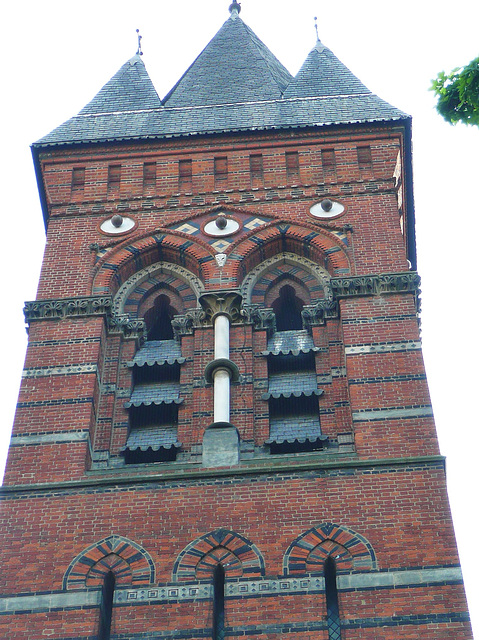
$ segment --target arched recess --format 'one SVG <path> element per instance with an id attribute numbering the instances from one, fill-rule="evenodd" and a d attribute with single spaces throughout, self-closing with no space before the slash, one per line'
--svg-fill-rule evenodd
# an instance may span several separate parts
<path id="1" fill-rule="evenodd" d="M 248 273 L 241 284 L 240 291 L 244 302 L 248 304 L 259 304 L 269 307 L 279 295 L 279 291 L 283 283 L 290 281 L 294 284 L 305 304 L 314 304 L 323 299 L 329 299 L 331 295 L 330 283 L 330 276 L 326 269 L 309 259 L 288 251 L 284 251 L 264 260 Z"/>
<path id="2" fill-rule="evenodd" d="M 332 277 L 350 275 L 351 267 L 347 245 L 341 238 L 345 234 L 336 235 L 332 232 L 305 223 L 301 225 L 276 222 L 261 228 L 234 244 L 228 249 L 228 253 L 234 256 L 231 270 L 239 285 L 251 271 L 255 269 L 259 264 L 281 253 L 288 252 L 309 260 L 316 265 L 323 268 Z"/>
<path id="3" fill-rule="evenodd" d="M 90 546 L 80 553 L 70 564 L 63 578 L 63 589 L 81 589 L 92 586 L 101 586 L 108 572 L 114 573 L 116 584 L 148 585 L 155 582 L 155 569 L 153 561 L 147 551 L 139 545 L 124 537 L 112 535 Z"/>
<path id="4" fill-rule="evenodd" d="M 173 263 L 167 262 L 158 262 L 138 271 L 128 278 L 118 290 L 113 300 L 113 312 L 118 315 L 126 313 L 133 318 L 144 317 L 153 306 L 156 298 L 162 294 L 166 294 L 179 315 L 188 309 L 196 307 L 198 298 L 204 290 L 201 280 L 190 271 Z"/>
<path id="5" fill-rule="evenodd" d="M 224 566 L 226 578 L 234 578 L 241 577 L 258 578 L 264 575 L 264 560 L 257 547 L 244 537 L 234 532 L 224 529 L 220 529 L 200 537 L 188 545 L 179 555 L 175 563 L 172 576 L 174 581 L 191 581 L 199 579 L 212 579 L 215 566 L 219 562 Z"/>
<path id="6" fill-rule="evenodd" d="M 299 536 L 289 547 L 283 559 L 283 569 L 284 575 L 301 575 L 307 573 L 322 573 L 326 559 L 330 556 L 335 560 L 338 573 L 346 571 L 365 571 L 377 569 L 376 555 L 372 546 L 366 538 L 349 528 L 332 523 L 325 523 L 312 528 Z"/>
<path id="7" fill-rule="evenodd" d="M 125 282 L 139 272 L 153 265 L 160 263 L 170 263 L 191 273 L 200 280 L 206 280 L 210 270 L 217 266 L 214 257 L 214 249 L 200 240 L 193 239 L 185 234 L 169 230 L 164 233 L 159 232 L 153 235 L 137 238 L 131 243 L 126 242 L 108 251 L 100 258 L 95 266 L 93 277 L 92 295 L 116 294 Z"/>

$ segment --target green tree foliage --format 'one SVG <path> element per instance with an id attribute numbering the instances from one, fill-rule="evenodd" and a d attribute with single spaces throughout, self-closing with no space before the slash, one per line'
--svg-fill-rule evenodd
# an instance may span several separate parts
<path id="1" fill-rule="evenodd" d="M 439 99 L 436 106 L 438 112 L 448 122 L 452 124 L 459 122 L 479 126 L 479 56 L 466 66 L 454 69 L 448 74 L 442 71 L 432 82 L 431 89 Z"/>

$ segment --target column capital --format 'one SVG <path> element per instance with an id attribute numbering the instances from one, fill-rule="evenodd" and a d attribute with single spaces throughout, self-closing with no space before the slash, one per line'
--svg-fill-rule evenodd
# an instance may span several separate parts
<path id="1" fill-rule="evenodd" d="M 219 291 L 206 293 L 200 296 L 199 301 L 205 313 L 205 323 L 209 324 L 213 323 L 215 317 L 220 314 L 228 316 L 230 322 L 236 322 L 241 320 L 241 308 L 242 296 L 238 293 L 234 291 Z"/>

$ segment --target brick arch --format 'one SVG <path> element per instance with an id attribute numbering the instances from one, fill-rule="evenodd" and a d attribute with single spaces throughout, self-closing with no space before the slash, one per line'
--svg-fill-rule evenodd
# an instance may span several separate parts
<path id="1" fill-rule="evenodd" d="M 242 576 L 252 578 L 258 578 L 264 575 L 264 560 L 257 547 L 244 537 L 232 531 L 220 529 L 204 535 L 189 544 L 179 555 L 174 566 L 172 576 L 174 581 L 187 581 L 202 578 L 211 578 L 215 566 L 220 561 L 224 566 L 226 578 Z"/>
<path id="2" fill-rule="evenodd" d="M 214 256 L 214 250 L 206 243 L 183 233 L 169 230 L 138 238 L 131 242 L 125 242 L 112 249 L 100 258 L 95 266 L 93 277 L 92 295 L 114 295 L 126 281 L 136 273 L 156 263 L 169 262 L 187 270 L 201 280 L 208 279 L 209 275 L 216 267 Z"/>
<path id="3" fill-rule="evenodd" d="M 243 566 L 242 562 L 238 556 L 227 548 L 220 545 L 216 547 L 202 557 L 196 566 L 196 579 L 206 579 L 210 580 L 213 578 L 214 570 L 217 564 L 222 564 L 227 578 L 238 578 L 243 576 Z"/>
<path id="4" fill-rule="evenodd" d="M 336 235 L 330 231 L 305 223 L 301 225 L 296 224 L 275 222 L 260 228 L 245 238 L 240 239 L 228 249 L 228 254 L 234 255 L 234 263 L 231 267 L 232 275 L 236 280 L 240 284 L 246 276 L 262 262 L 280 253 L 288 252 L 310 260 L 324 269 L 332 276 L 350 275 L 351 268 L 347 245 Z"/>
<path id="5" fill-rule="evenodd" d="M 155 582 L 155 567 L 150 555 L 139 545 L 121 536 L 112 535 L 90 546 L 80 553 L 70 564 L 63 578 L 63 589 L 80 589 L 90 586 L 94 586 L 102 584 L 105 575 L 110 571 L 114 573 L 119 584 L 147 585 Z"/>
<path id="6" fill-rule="evenodd" d="M 190 308 L 195 308 L 198 303 L 198 298 L 204 290 L 201 280 L 191 272 L 185 268 L 172 263 L 159 262 L 139 270 L 124 282 L 115 295 L 113 303 L 113 312 L 120 315 L 126 313 L 133 318 L 143 317 L 147 310 L 154 304 L 154 300 L 159 294 L 164 293 L 170 298 L 172 304 L 179 314 Z"/>
<path id="7" fill-rule="evenodd" d="M 331 296 L 330 287 L 330 276 L 324 267 L 320 267 L 311 260 L 288 251 L 279 253 L 266 259 L 249 272 L 241 284 L 240 291 L 244 301 L 248 303 L 270 306 L 276 291 L 282 284 L 289 281 L 296 289 L 305 291 L 302 297 L 305 304 L 312 304 Z"/>
<path id="8" fill-rule="evenodd" d="M 285 554 L 283 561 L 283 567 L 284 575 L 298 575 L 323 571 L 324 563 L 329 555 L 335 559 L 338 571 L 364 571 L 377 569 L 376 555 L 372 546 L 364 537 L 349 528 L 332 523 L 324 523 L 300 535 L 290 546 Z"/>

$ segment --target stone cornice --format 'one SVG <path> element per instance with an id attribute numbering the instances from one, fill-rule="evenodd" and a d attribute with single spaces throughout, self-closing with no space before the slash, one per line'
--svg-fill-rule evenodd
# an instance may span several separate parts
<path id="1" fill-rule="evenodd" d="M 44 300 L 38 300 L 25 303 L 24 309 L 25 321 L 30 324 L 33 321 L 49 319 L 59 319 L 67 317 L 110 315 L 112 308 L 112 300 L 110 296 L 91 296 L 87 297 L 78 297 Z"/>
<path id="2" fill-rule="evenodd" d="M 86 297 L 78 297 L 31 301 L 25 303 L 24 310 L 25 321 L 29 326 L 32 322 L 43 321 L 60 320 L 64 318 L 92 317 L 97 316 L 105 318 L 109 332 L 121 332 L 125 338 L 133 338 L 143 340 L 146 335 L 146 326 L 143 319 L 131 319 L 125 314 L 115 314 L 113 310 L 113 302 L 111 296 L 88 296 Z"/>
<path id="3" fill-rule="evenodd" d="M 417 272 L 410 271 L 385 274 L 356 276 L 336 278 L 331 278 L 331 287 L 334 297 L 337 299 L 356 296 L 363 296 L 387 294 L 400 293 L 419 293 L 420 278 Z"/>

